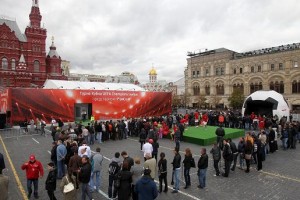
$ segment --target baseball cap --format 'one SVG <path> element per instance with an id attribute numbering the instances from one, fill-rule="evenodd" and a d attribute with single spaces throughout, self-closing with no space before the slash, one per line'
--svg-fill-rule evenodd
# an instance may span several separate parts
<path id="1" fill-rule="evenodd" d="M 35 155 L 33 153 L 31 156 L 30 154 L 29 160 L 31 161 L 35 161 Z"/>

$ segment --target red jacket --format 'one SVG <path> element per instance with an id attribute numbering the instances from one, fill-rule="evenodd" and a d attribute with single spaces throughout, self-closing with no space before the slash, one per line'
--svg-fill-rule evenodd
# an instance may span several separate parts
<path id="1" fill-rule="evenodd" d="M 27 179 L 38 179 L 39 177 L 44 175 L 44 170 L 42 165 L 41 162 L 36 160 L 35 162 L 31 163 L 32 162 L 27 162 L 22 165 L 21 169 L 24 170 L 26 169 L 26 175 Z"/>

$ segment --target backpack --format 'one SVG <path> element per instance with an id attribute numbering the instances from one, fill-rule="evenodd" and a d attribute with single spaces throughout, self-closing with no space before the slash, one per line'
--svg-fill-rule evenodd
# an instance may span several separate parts
<path id="1" fill-rule="evenodd" d="M 190 161 L 191 163 L 191 167 L 194 168 L 196 167 L 195 161 L 193 157 L 192 157 Z"/>
<path id="2" fill-rule="evenodd" d="M 119 164 L 117 162 L 113 161 L 109 164 L 109 175 L 115 175 L 119 172 L 120 168 Z"/>
<path id="3" fill-rule="evenodd" d="M 115 175 L 114 180 L 114 187 L 115 189 L 119 189 L 121 185 L 121 172 L 119 172 Z"/>

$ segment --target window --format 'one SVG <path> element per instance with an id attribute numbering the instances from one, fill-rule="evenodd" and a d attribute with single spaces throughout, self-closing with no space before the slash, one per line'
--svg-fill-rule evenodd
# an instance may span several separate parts
<path id="1" fill-rule="evenodd" d="M 40 70 L 40 65 L 39 61 L 35 60 L 37 61 L 34 61 L 34 72 L 39 72 Z"/>
<path id="2" fill-rule="evenodd" d="M 284 69 L 283 64 L 284 63 L 279 63 L 279 70 L 283 70 Z"/>
<path id="3" fill-rule="evenodd" d="M 192 73 L 192 77 L 195 78 L 197 76 L 195 74 L 197 73 L 194 71 Z"/>
<path id="4" fill-rule="evenodd" d="M 200 71 L 197 71 L 197 77 L 200 77 Z"/>
<path id="5" fill-rule="evenodd" d="M 193 87 L 193 92 L 194 96 L 200 95 L 200 88 L 199 84 L 194 84 Z"/>
<path id="6" fill-rule="evenodd" d="M 205 93 L 206 95 L 210 95 L 210 85 L 206 85 L 205 88 Z"/>
<path id="7" fill-rule="evenodd" d="M 2 69 L 7 70 L 8 68 L 8 62 L 7 58 L 2 58 Z"/>
<path id="8" fill-rule="evenodd" d="M 209 76 L 209 69 L 207 69 L 209 68 L 205 69 L 205 75 L 208 76 Z"/>
<path id="9" fill-rule="evenodd" d="M 298 62 L 296 60 L 294 63 L 294 67 L 298 67 Z"/>
<path id="10" fill-rule="evenodd" d="M 277 80 L 275 83 L 273 82 L 270 83 L 270 90 L 273 90 L 279 93 L 283 94 L 284 92 L 284 85 L 283 81 L 278 82 Z"/>
<path id="11" fill-rule="evenodd" d="M 270 70 L 273 71 L 275 70 L 275 65 L 273 64 L 271 64 Z"/>
<path id="12" fill-rule="evenodd" d="M 252 93 L 259 90 L 262 90 L 262 82 L 258 83 L 251 83 L 250 86 L 250 93 Z"/>
<path id="13" fill-rule="evenodd" d="M 241 84 L 237 83 L 239 84 L 234 84 L 233 87 L 233 91 L 241 91 L 239 92 L 244 93 L 244 88 L 243 84 Z"/>
<path id="14" fill-rule="evenodd" d="M 243 68 L 240 68 L 240 74 L 244 73 L 243 72 Z"/>
<path id="15" fill-rule="evenodd" d="M 233 72 L 233 74 L 236 74 L 236 69 L 234 69 Z"/>
<path id="16" fill-rule="evenodd" d="M 258 65 L 258 70 L 256 71 L 261 72 L 261 65 Z"/>
<path id="17" fill-rule="evenodd" d="M 254 66 L 251 66 L 251 73 L 254 73 Z"/>
<path id="18" fill-rule="evenodd" d="M 217 85 L 216 88 L 216 94 L 219 95 L 224 95 L 224 86 L 222 83 L 221 85 Z"/>
<path id="19" fill-rule="evenodd" d="M 220 68 L 218 66 L 216 69 L 215 75 L 217 75 L 217 76 L 221 74 Z"/>
<path id="20" fill-rule="evenodd" d="M 16 66 L 16 64 L 15 59 L 12 59 L 11 62 L 11 70 L 15 70 Z"/>
<path id="21" fill-rule="evenodd" d="M 292 83 L 292 92 L 293 94 L 298 93 L 300 93 L 300 81 L 298 81 L 294 80 Z"/>
<path id="22" fill-rule="evenodd" d="M 225 70 L 223 66 L 221 69 L 221 75 L 225 75 Z"/>

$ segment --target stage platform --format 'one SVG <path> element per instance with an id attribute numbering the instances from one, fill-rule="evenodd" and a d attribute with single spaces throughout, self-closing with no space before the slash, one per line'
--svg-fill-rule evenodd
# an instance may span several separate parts
<path id="1" fill-rule="evenodd" d="M 216 126 L 207 126 L 206 128 L 204 127 L 194 127 L 188 126 L 184 132 L 184 140 L 185 142 L 189 142 L 194 144 L 198 144 L 204 146 L 210 145 L 216 142 L 216 137 L 215 132 L 218 127 Z M 243 129 L 224 128 L 225 132 L 225 137 L 223 138 L 232 138 L 232 139 L 244 136 L 245 133 Z"/>

